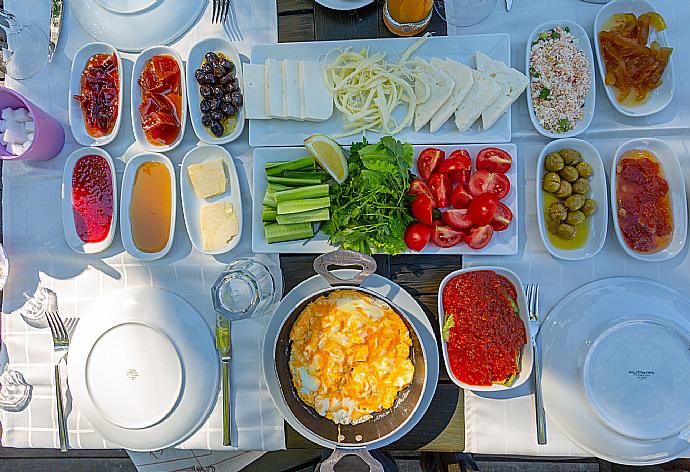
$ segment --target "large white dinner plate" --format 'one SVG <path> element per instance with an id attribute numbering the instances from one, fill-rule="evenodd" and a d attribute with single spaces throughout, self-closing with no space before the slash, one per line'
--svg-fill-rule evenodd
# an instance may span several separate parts
<path id="1" fill-rule="evenodd" d="M 197 20 L 207 6 L 207 0 L 75 0 L 71 0 L 70 10 L 84 30 L 95 39 L 112 45 L 119 50 L 129 52 L 139 52 L 152 46 L 170 43 L 186 32 Z"/>
<path id="2" fill-rule="evenodd" d="M 434 396 L 438 379 L 439 367 L 438 349 L 434 332 L 427 316 L 421 307 L 409 293 L 393 282 L 377 274 L 373 274 L 364 280 L 360 285 L 387 298 L 405 313 L 416 329 L 426 355 L 426 388 L 417 408 L 410 419 L 397 431 L 386 438 L 376 442 L 375 447 L 382 448 L 403 437 L 419 422 L 429 407 Z M 317 291 L 331 287 L 321 275 L 316 275 L 299 284 L 283 298 L 271 317 L 267 327 L 262 350 L 262 359 L 263 373 L 268 389 L 277 408 L 290 425 L 306 438 L 324 447 L 332 448 L 332 444 L 302 426 L 284 401 L 274 365 L 274 354 L 275 340 L 279 333 L 283 322 L 291 310 L 305 298 Z M 340 278 L 347 280 L 359 272 L 353 269 L 338 269 L 331 272 Z"/>
<path id="3" fill-rule="evenodd" d="M 690 301 L 666 285 L 645 278 L 615 277 L 595 281 L 572 292 L 556 305 L 543 322 L 538 337 L 542 355 L 542 383 L 545 408 L 549 419 L 578 446 L 596 456 L 613 462 L 631 465 L 643 465 L 663 463 L 690 452 L 690 398 L 687 393 L 690 382 Z"/>
<path id="4" fill-rule="evenodd" d="M 276 148 L 259 148 L 254 150 L 253 159 L 253 193 L 252 228 L 252 251 L 259 253 L 307 253 L 320 254 L 339 249 L 329 243 L 329 236 L 319 231 L 312 239 L 272 243 L 266 243 L 262 218 L 263 200 L 267 186 L 267 180 L 264 167 L 267 162 L 288 161 L 309 155 L 303 147 Z M 407 254 L 454 254 L 491 255 L 516 255 L 519 247 L 518 234 L 518 193 L 517 148 L 515 144 L 501 144 L 492 146 L 506 151 L 513 157 L 513 165 L 506 175 L 509 177 L 511 185 L 508 195 L 501 200 L 513 213 L 513 221 L 505 231 L 495 232 L 491 242 L 483 249 L 475 250 L 463 243 L 449 248 L 440 248 L 430 243 L 419 253 L 407 249 Z M 455 149 L 466 149 L 472 158 L 473 170 L 477 152 L 491 145 L 439 145 L 433 147 L 445 151 L 447 157 Z M 411 171 L 416 174 L 416 161 L 419 154 L 426 146 L 413 146 L 414 164 Z"/>
<path id="5" fill-rule="evenodd" d="M 315 0 L 316 2 L 325 7 L 336 10 L 351 10 L 363 7 L 373 2 L 375 0 Z"/>
<path id="6" fill-rule="evenodd" d="M 192 435 L 205 421 L 216 402 L 219 382 L 218 357 L 212 333 L 198 311 L 182 298 L 166 290 L 154 288 L 136 288 L 117 291 L 95 303 L 81 320 L 71 343 L 68 363 L 70 388 L 76 407 L 105 439 L 123 448 L 139 451 L 157 450 L 177 444 Z"/>
<path id="7" fill-rule="evenodd" d="M 253 46 L 251 54 L 251 63 L 263 65 L 268 57 L 279 61 L 285 59 L 314 61 L 323 60 L 330 50 L 350 48 L 355 51 L 368 47 L 370 54 L 385 52 L 389 61 L 393 61 L 420 38 L 416 37 L 315 42 L 287 43 Z M 510 38 L 508 34 L 494 34 L 457 36 L 432 36 L 412 55 L 423 59 L 448 58 L 475 67 L 474 54 L 479 51 L 510 65 Z M 249 138 L 251 146 L 287 146 L 302 145 L 305 138 L 316 133 L 334 135 L 343 132 L 344 116 L 335 108 L 333 116 L 324 122 L 314 122 L 270 119 L 266 120 L 249 120 Z M 430 133 L 427 125 L 417 133 L 410 126 L 396 135 L 399 140 L 415 144 L 495 143 L 511 141 L 511 115 L 509 110 L 489 130 L 483 131 L 477 122 L 465 133 L 459 133 L 452 119 L 434 133 Z M 347 145 L 359 139 L 357 135 L 336 139 L 341 144 Z M 376 142 L 380 137 L 377 133 L 369 132 L 365 135 L 370 142 Z M 405 114 L 401 106 L 394 115 L 399 118 Z"/>

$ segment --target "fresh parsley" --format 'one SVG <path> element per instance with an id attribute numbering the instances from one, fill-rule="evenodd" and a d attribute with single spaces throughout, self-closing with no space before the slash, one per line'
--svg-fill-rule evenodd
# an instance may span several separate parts
<path id="1" fill-rule="evenodd" d="M 543 87 L 540 92 L 539 97 L 541 99 L 548 99 L 549 95 L 550 95 L 550 91 L 548 88 L 544 87 Z"/>
<path id="2" fill-rule="evenodd" d="M 531 76 L 535 78 L 539 78 L 540 76 L 539 72 L 533 67 L 530 67 L 529 70 Z"/>
<path id="3" fill-rule="evenodd" d="M 573 127 L 569 120 L 564 118 L 565 119 L 560 119 L 557 123 L 557 131 L 560 132 L 566 132 L 572 129 Z"/>

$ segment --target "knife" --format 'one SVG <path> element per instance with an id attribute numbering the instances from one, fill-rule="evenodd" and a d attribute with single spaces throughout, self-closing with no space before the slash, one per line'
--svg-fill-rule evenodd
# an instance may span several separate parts
<path id="1" fill-rule="evenodd" d="M 51 62 L 57 46 L 62 24 L 62 19 L 64 3 L 64 0 L 51 0 L 51 11 L 49 35 L 49 43 L 48 62 Z"/>
<path id="2" fill-rule="evenodd" d="M 223 317 L 217 314 L 216 319 L 215 344 L 221 358 L 222 384 L 223 420 L 223 446 L 230 446 L 232 440 L 231 436 L 230 419 L 229 387 L 229 383 L 231 356 L 231 340 L 230 321 Z"/>
<path id="3" fill-rule="evenodd" d="M 512 6 L 513 0 L 506 0 L 506 10 L 509 12 L 512 8 Z"/>

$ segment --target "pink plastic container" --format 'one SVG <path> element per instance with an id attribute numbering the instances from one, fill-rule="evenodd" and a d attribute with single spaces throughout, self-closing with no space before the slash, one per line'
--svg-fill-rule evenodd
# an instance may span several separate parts
<path id="1" fill-rule="evenodd" d="M 57 120 L 35 105 L 30 101 L 11 89 L 0 86 L 0 109 L 8 107 L 15 109 L 22 107 L 28 109 L 32 116 L 35 123 L 35 136 L 31 146 L 25 152 L 18 156 L 9 153 L 4 146 L 0 144 L 0 159 L 7 160 L 49 160 L 59 154 L 64 144 L 65 137 L 63 128 Z"/>

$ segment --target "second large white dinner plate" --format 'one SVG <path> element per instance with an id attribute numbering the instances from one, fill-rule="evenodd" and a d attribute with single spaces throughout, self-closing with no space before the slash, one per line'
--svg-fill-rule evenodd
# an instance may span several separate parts
<path id="1" fill-rule="evenodd" d="M 572 292 L 556 305 L 542 324 L 538 339 L 541 346 L 543 398 L 547 415 L 570 440 L 593 455 L 617 463 L 632 465 L 647 465 L 663 463 L 690 453 L 690 398 L 687 387 L 690 383 L 690 301 L 666 285 L 642 278 L 615 277 L 595 281 Z"/>

